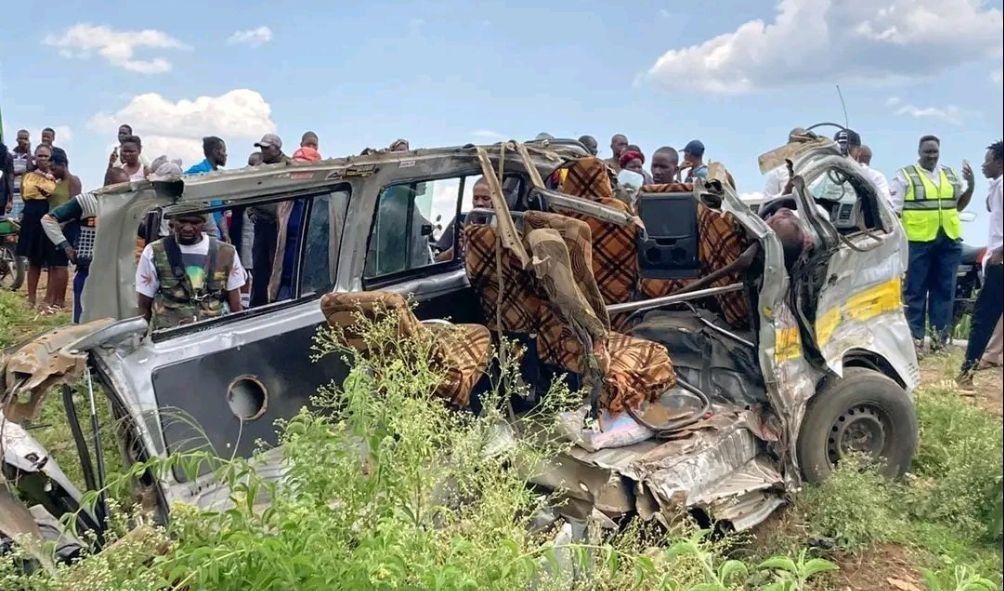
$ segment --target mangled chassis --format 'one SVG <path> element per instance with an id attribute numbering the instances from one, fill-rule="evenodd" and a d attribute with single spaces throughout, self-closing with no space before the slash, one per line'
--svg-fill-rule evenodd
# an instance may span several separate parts
<path id="1" fill-rule="evenodd" d="M 786 299 L 789 286 L 779 242 L 772 232 L 727 186 L 716 189 L 723 205 L 761 246 L 764 273 L 757 289 L 757 358 L 764 380 L 767 405 L 755 409 L 717 408 L 712 418 L 696 425 L 684 439 L 651 440 L 625 448 L 590 452 L 575 448 L 534 479 L 538 485 L 565 490 L 570 511 L 587 514 L 594 508 L 611 518 L 634 513 L 667 522 L 684 509 L 695 509 L 742 530 L 765 519 L 801 481 L 794 451 L 805 406 L 825 376 L 841 374 L 845 362 L 869 363 L 911 390 L 918 375 L 901 310 L 882 309 L 867 317 L 844 313 L 841 304 L 863 289 L 858 276 L 864 258 L 875 264 L 869 287 L 897 279 L 902 269 L 902 234 L 890 222 L 890 244 L 848 257 L 832 256 L 828 274 L 849 280 L 821 293 L 817 318 L 829 318 L 824 342 L 814 342 L 820 327 L 807 325 Z M 186 179 L 183 192 L 146 181 L 102 190 L 102 223 L 96 247 L 96 258 L 118 263 L 94 268 L 84 297 L 88 318 L 121 318 L 118 322 L 98 321 L 30 344 L 5 363 L 5 410 L 21 418 L 34 414 L 44 387 L 76 380 L 89 368 L 130 422 L 132 443 L 147 456 L 165 456 L 170 450 L 152 376 L 161 368 L 196 358 L 254 347 L 274 334 L 311 330 L 323 321 L 315 299 L 257 309 L 239 319 L 170 331 L 161 336 L 145 337 L 146 322 L 134 316 L 132 231 L 143 212 L 158 205 L 176 211 L 206 208 L 211 199 L 224 199 L 228 207 L 256 203 L 278 193 L 304 193 L 336 182 L 352 184 L 352 197 L 346 212 L 334 290 L 363 290 L 361 277 L 370 220 L 380 188 L 421 172 L 432 178 L 500 168 L 500 145 L 368 155 L 297 166 L 276 165 Z M 170 504 L 179 501 L 206 507 L 227 501 L 227 491 L 208 474 L 188 481 L 170 476 L 151 485 L 163 518 Z M 827 164 L 848 166 L 830 142 L 786 146 L 761 161 L 765 168 L 789 158 L 800 175 L 810 177 Z M 561 160 L 562 153 L 539 145 L 522 149 L 510 146 L 504 169 L 526 175 L 535 184 Z M 420 305 L 466 285 L 463 269 L 379 287 L 414 295 Z M 561 205 L 616 221 L 622 214 L 599 205 L 566 199 Z M 275 452 L 262 457 L 261 471 L 279 478 L 283 470 Z M 513 227 L 507 208 L 496 188 L 493 197 L 502 228 Z M 809 361 L 807 349 L 815 350 L 822 361 Z M 884 206 L 882 214 L 887 222 L 895 218 Z M 24 449 L 5 446 L 5 455 Z M 59 470 L 50 458 L 49 470 Z"/>

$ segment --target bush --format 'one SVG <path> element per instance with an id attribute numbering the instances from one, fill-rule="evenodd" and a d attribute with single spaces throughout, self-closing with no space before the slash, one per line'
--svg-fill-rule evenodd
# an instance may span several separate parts
<path id="1" fill-rule="evenodd" d="M 281 481 L 266 481 L 244 459 L 220 460 L 204 450 L 136 464 L 114 483 L 112 494 L 148 469 L 160 474 L 176 468 L 195 473 L 201 463 L 214 466 L 216 477 L 229 485 L 231 507 L 215 511 L 175 505 L 167 529 L 148 528 L 150 536 L 89 556 L 78 564 L 21 575 L 15 558 L 0 558 L 0 581 L 5 589 L 121 589 L 149 591 L 156 589 L 506 589 L 662 589 L 727 591 L 736 588 L 802 591 L 811 577 L 836 567 L 820 559 L 775 557 L 756 566 L 720 557 L 702 532 L 691 529 L 670 536 L 652 526 L 635 523 L 606 541 L 593 530 L 588 543 L 555 540 L 562 522 L 542 529 L 530 527 L 539 510 L 560 500 L 529 488 L 525 477 L 567 445 L 555 435 L 553 413 L 581 401 L 581 395 L 554 386 L 533 415 L 505 420 L 506 400 L 499 384 L 486 396 L 482 416 L 452 410 L 431 395 L 442 374 L 431 364 L 430 341 L 396 339 L 395 325 L 381 322 L 367 329 L 368 356 L 342 350 L 338 331 L 324 331 L 317 339 L 316 359 L 323 364 L 331 354 L 347 354 L 352 368 L 342 387 L 325 387 L 314 402 L 325 412 L 303 411 L 280 427 L 285 476 Z M 502 373 L 507 382 L 514 374 L 511 367 Z"/>
<path id="2" fill-rule="evenodd" d="M 1000 529 L 996 527 L 1001 499 L 1002 464 L 1001 455 L 1004 448 L 1004 431 L 1000 420 L 964 402 L 952 389 L 929 389 L 918 392 L 918 414 L 921 443 L 913 469 L 920 478 L 911 508 L 915 517 L 935 520 L 950 524 L 960 533 L 973 540 L 988 536 L 999 537 Z"/>
<path id="3" fill-rule="evenodd" d="M 837 548 L 844 550 L 856 550 L 875 543 L 891 540 L 901 532 L 900 516 L 895 508 L 901 506 L 902 488 L 881 475 L 876 467 L 868 463 L 865 459 L 852 456 L 843 459 L 830 476 L 823 482 L 817 485 L 808 485 L 796 498 L 796 506 L 805 517 L 813 534 L 832 539 Z"/>

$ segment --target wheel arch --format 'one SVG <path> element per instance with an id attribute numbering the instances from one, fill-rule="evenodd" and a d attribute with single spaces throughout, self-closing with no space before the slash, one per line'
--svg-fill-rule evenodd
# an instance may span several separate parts
<path id="1" fill-rule="evenodd" d="M 910 389 L 907 382 L 903 377 L 886 358 L 872 351 L 861 349 L 851 349 L 844 353 L 842 360 L 842 364 L 844 368 L 851 367 L 860 367 L 870 369 L 878 372 L 890 378 L 907 391 Z"/>

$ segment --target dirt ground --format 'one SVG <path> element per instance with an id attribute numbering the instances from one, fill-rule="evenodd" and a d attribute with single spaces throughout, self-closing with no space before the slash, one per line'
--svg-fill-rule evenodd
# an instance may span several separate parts
<path id="1" fill-rule="evenodd" d="M 974 388 L 970 390 L 959 390 L 960 396 L 970 401 L 986 411 L 998 417 L 1004 417 L 1004 370 L 998 367 L 977 371 L 974 377 Z M 922 386 L 942 386 L 956 388 L 953 380 L 957 374 L 963 358 L 963 351 L 958 348 L 952 348 L 946 354 L 926 357 L 920 361 Z"/>

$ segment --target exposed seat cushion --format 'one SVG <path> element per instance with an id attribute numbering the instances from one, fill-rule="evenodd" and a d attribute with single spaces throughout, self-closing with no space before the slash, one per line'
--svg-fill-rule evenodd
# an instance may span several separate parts
<path id="1" fill-rule="evenodd" d="M 436 368 L 444 372 L 444 379 L 436 388 L 435 395 L 448 400 L 455 406 L 466 407 L 469 403 L 471 392 L 486 370 L 491 356 L 491 337 L 487 327 L 475 324 L 453 324 L 442 322 L 424 324 L 415 317 L 403 296 L 392 292 L 371 291 L 327 294 L 321 298 L 322 311 L 330 326 L 341 328 L 346 345 L 367 354 L 372 354 L 371 345 L 363 339 L 365 323 L 359 317 L 373 323 L 393 315 L 397 319 L 396 336 L 400 338 L 430 338 L 432 345 L 431 355 Z"/>
<path id="2" fill-rule="evenodd" d="M 674 386 L 676 382 L 675 373 L 667 351 L 662 345 L 654 342 L 629 336 L 621 333 L 611 332 L 606 345 L 610 360 L 608 369 L 604 376 L 601 397 L 601 405 L 614 413 L 623 411 L 626 406 L 637 408 L 644 402 L 654 401 L 667 389 Z"/>

